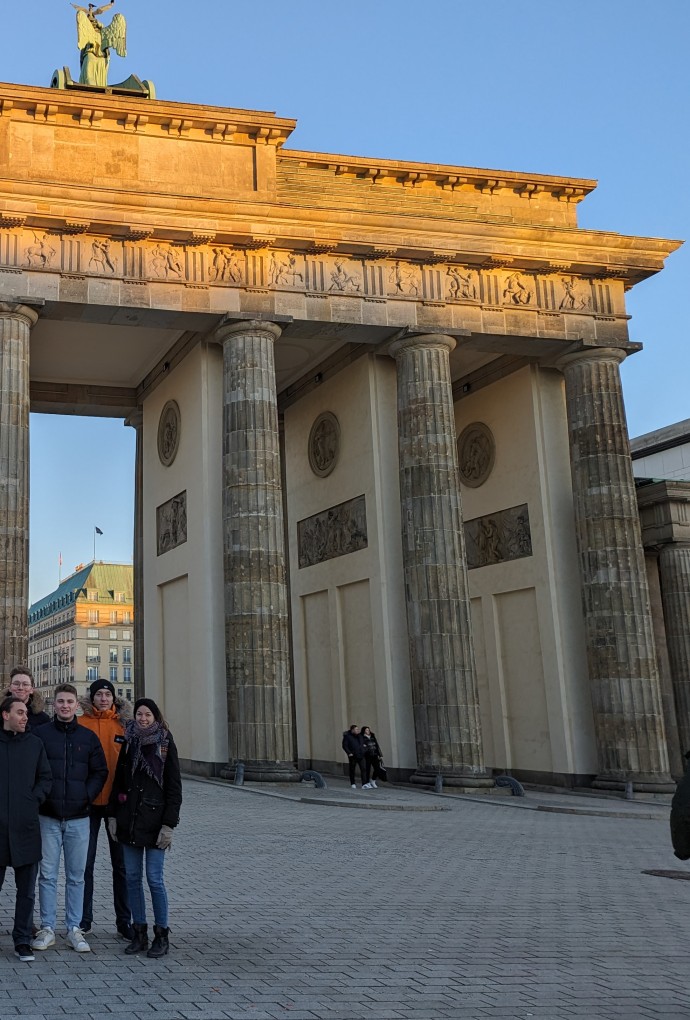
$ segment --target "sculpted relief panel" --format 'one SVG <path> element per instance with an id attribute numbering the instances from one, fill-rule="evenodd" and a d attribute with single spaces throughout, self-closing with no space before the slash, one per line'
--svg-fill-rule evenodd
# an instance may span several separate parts
<path id="1" fill-rule="evenodd" d="M 301 521 L 297 524 L 298 544 L 298 560 L 300 569 L 366 548 L 368 543 L 365 495 L 361 495 Z"/>
<path id="2" fill-rule="evenodd" d="M 489 260 L 480 268 L 449 261 L 446 257 L 425 263 L 394 258 L 394 252 L 382 251 L 380 256 L 358 257 L 315 248 L 308 252 L 273 248 L 269 242 L 244 247 L 216 244 L 210 234 L 195 235 L 189 243 L 166 242 L 150 239 L 150 231 L 132 229 L 127 239 L 88 235 L 88 224 L 74 223 L 60 233 L 9 226 L 0 230 L 0 270 L 47 271 L 143 282 L 297 291 L 327 296 L 361 297 L 369 299 L 480 305 L 484 307 L 537 309 L 559 312 L 613 315 L 613 302 L 607 280 L 582 279 L 569 274 L 559 265 L 540 273 L 511 268 L 508 260 Z"/>
<path id="3" fill-rule="evenodd" d="M 468 570 L 501 563 L 533 555 L 528 506 L 524 504 L 467 521 L 464 525 Z"/>
<path id="4" fill-rule="evenodd" d="M 157 555 L 160 556 L 187 542 L 187 492 L 184 491 L 158 507 L 156 511 L 157 537 Z"/>

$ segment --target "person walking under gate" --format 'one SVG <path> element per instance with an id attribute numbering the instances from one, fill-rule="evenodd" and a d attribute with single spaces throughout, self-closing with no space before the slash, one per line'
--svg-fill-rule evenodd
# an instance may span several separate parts
<path id="1" fill-rule="evenodd" d="M 348 757 L 349 775 L 351 788 L 356 789 L 355 777 L 357 765 L 359 768 L 363 788 L 366 782 L 366 767 L 364 757 L 363 743 L 359 728 L 356 724 L 352 724 L 349 729 L 343 733 L 342 747 Z"/>
<path id="2" fill-rule="evenodd" d="M 117 932 L 129 942 L 134 936 L 128 899 L 125 867 L 122 846 L 117 841 L 112 839 L 107 829 L 108 803 L 120 751 L 125 741 L 124 735 L 125 725 L 132 717 L 131 704 L 125 700 L 116 698 L 114 685 L 105 679 L 99 679 L 90 684 L 89 697 L 79 701 L 84 713 L 79 719 L 80 724 L 97 735 L 104 751 L 109 773 L 108 779 L 90 809 L 90 834 L 84 882 L 84 901 L 80 928 L 85 934 L 91 931 L 93 920 L 93 905 L 94 871 L 99 835 L 102 823 L 106 823 L 106 831 L 112 871 L 113 896 Z"/>
<path id="3" fill-rule="evenodd" d="M 43 743 L 27 730 L 28 708 L 20 698 L 7 697 L 0 704 L 1 727 L 0 732 L 0 890 L 3 886 L 7 867 L 13 867 L 16 890 L 14 921 L 12 934 L 16 955 L 21 961 L 28 962 L 34 960 L 31 943 L 36 880 L 41 853 L 41 835 L 39 817 L 39 807 L 49 794 L 52 784 L 52 775 Z"/>
<path id="4" fill-rule="evenodd" d="M 171 847 L 174 828 L 178 825 L 182 796 L 182 787 L 177 747 L 158 706 L 151 699 L 141 698 L 134 703 L 134 718 L 125 727 L 125 743 L 121 750 L 116 769 L 108 809 L 108 826 L 111 837 L 122 842 L 129 900 L 133 918 L 134 938 L 124 952 L 131 955 L 147 951 L 148 957 L 157 958 L 169 952 L 168 896 L 164 881 L 165 851 Z M 154 923 L 154 939 L 150 950 L 143 883 L 144 864 L 153 907 Z"/>
<path id="5" fill-rule="evenodd" d="M 375 735 L 367 725 L 361 728 L 362 743 L 365 762 L 365 784 L 363 788 L 368 789 L 377 788 L 376 779 L 378 776 L 378 766 L 383 756 Z"/>

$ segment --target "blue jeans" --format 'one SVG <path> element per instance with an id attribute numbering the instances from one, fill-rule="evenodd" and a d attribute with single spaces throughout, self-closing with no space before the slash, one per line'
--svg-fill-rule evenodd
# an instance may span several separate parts
<path id="1" fill-rule="evenodd" d="M 80 926 L 83 906 L 84 878 L 89 840 L 89 818 L 61 820 L 41 815 L 40 820 L 43 859 L 40 864 L 38 885 L 41 927 L 56 930 L 57 888 L 61 853 L 64 853 L 65 883 L 65 922 L 68 932 L 71 928 Z"/>
<path id="2" fill-rule="evenodd" d="M 155 925 L 168 928 L 168 900 L 164 880 L 165 851 L 155 848 L 144 848 L 123 844 L 123 851 L 127 882 L 128 897 L 134 924 L 146 924 L 146 907 L 143 884 L 143 873 L 144 857 L 146 864 L 146 876 L 151 896 Z"/>

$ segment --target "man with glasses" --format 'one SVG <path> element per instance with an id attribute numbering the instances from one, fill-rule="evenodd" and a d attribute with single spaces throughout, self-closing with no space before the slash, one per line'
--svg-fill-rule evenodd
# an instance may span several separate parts
<path id="1" fill-rule="evenodd" d="M 37 727 L 50 722 L 50 717 L 44 710 L 44 704 L 42 696 L 34 688 L 33 676 L 29 668 L 21 664 L 11 670 L 9 689 L 5 691 L 2 697 L 17 697 L 27 706 L 27 731 L 34 731 Z"/>

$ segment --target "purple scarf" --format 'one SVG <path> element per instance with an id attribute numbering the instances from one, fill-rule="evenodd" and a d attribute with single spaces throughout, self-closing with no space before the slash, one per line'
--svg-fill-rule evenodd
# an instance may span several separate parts
<path id="1" fill-rule="evenodd" d="M 129 745 L 132 761 L 132 775 L 140 768 L 162 788 L 163 786 L 163 773 L 169 745 L 169 733 L 159 722 L 154 722 L 151 726 L 143 728 L 133 719 L 126 724 L 125 731 L 125 737 Z"/>

